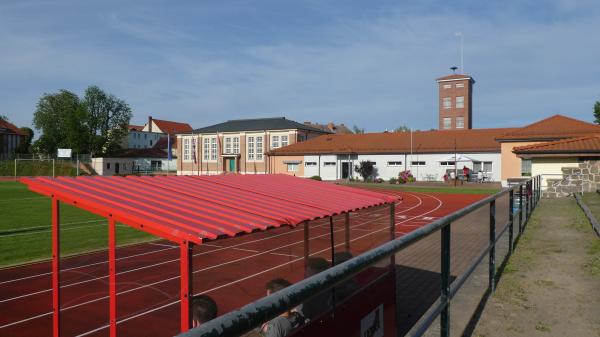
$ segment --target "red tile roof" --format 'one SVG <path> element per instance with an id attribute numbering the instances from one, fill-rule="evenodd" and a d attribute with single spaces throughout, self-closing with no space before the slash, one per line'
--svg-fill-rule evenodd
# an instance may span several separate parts
<path id="1" fill-rule="evenodd" d="M 143 131 L 144 126 L 142 125 L 143 126 L 137 125 L 129 125 L 128 128 L 128 130 Z"/>
<path id="2" fill-rule="evenodd" d="M 500 142 L 507 141 L 516 141 L 555 140 L 576 137 L 580 137 L 595 133 L 600 133 L 600 125 L 597 125 L 561 115 L 555 115 L 510 132 L 497 138 Z"/>
<path id="3" fill-rule="evenodd" d="M 9 134 L 16 134 L 22 136 L 27 136 L 27 133 L 21 130 L 17 127 L 11 123 L 5 120 L 1 119 L 0 120 L 0 133 Z"/>
<path id="4" fill-rule="evenodd" d="M 156 119 L 152 119 L 158 128 L 164 133 L 168 133 L 173 134 L 191 132 L 193 129 L 189 124 L 185 123 L 176 122 Z"/>
<path id="5" fill-rule="evenodd" d="M 450 75 L 442 77 L 436 79 L 436 81 L 454 80 L 463 79 L 469 79 L 473 80 L 474 79 L 470 76 L 465 74 L 454 74 Z"/>
<path id="6" fill-rule="evenodd" d="M 519 147 L 514 148 L 513 152 L 517 154 L 557 154 L 574 153 L 572 154 L 581 153 L 600 153 L 600 133 L 582 137 L 566 139 L 555 141 Z"/>
<path id="7" fill-rule="evenodd" d="M 334 154 L 355 153 L 411 153 L 411 132 L 387 132 L 385 133 L 349 134 L 325 135 L 306 141 L 294 144 L 271 151 L 270 155 Z M 457 151 L 462 152 L 500 152 L 500 143 L 494 140 L 501 135 L 516 130 L 513 128 L 498 128 L 494 129 L 448 130 L 422 131 L 415 131 L 412 135 L 412 153 L 444 153 Z"/>

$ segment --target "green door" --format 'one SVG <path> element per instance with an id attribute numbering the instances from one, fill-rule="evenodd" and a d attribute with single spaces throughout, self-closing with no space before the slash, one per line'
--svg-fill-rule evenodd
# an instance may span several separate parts
<path id="1" fill-rule="evenodd" d="M 229 161 L 229 170 L 227 171 L 234 172 L 236 171 L 235 166 L 235 159 L 228 159 Z"/>

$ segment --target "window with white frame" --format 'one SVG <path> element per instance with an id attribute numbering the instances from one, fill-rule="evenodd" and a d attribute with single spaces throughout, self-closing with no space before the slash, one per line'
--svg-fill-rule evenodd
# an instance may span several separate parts
<path id="1" fill-rule="evenodd" d="M 443 87 L 443 89 L 450 89 L 451 88 L 451 84 L 444 84 Z"/>
<path id="2" fill-rule="evenodd" d="M 493 166 L 491 161 L 486 161 L 482 162 L 476 161 L 477 162 L 473 162 L 473 171 L 476 172 L 482 171 L 483 172 L 492 172 L 492 170 Z"/>
<path id="3" fill-rule="evenodd" d="M 464 117 L 460 116 L 461 117 L 456 117 L 456 128 L 464 128 Z"/>
<path id="4" fill-rule="evenodd" d="M 323 165 L 326 166 L 336 166 L 336 162 L 324 162 Z"/>
<path id="5" fill-rule="evenodd" d="M 393 167 L 402 166 L 402 161 L 388 161 L 387 164 L 388 167 Z"/>
<path id="6" fill-rule="evenodd" d="M 224 153 L 227 154 L 231 154 L 232 152 L 232 138 L 230 137 L 225 137 L 224 141 L 225 145 L 225 149 Z"/>
<path id="7" fill-rule="evenodd" d="M 443 108 L 446 109 L 450 109 L 452 106 L 452 98 L 450 97 L 444 97 L 443 100 Z"/>
<path id="8" fill-rule="evenodd" d="M 273 135 L 271 139 L 271 147 L 272 149 L 279 148 L 279 136 L 275 135 Z"/>
<path id="9" fill-rule="evenodd" d="M 464 96 L 459 96 L 455 97 L 455 104 L 456 108 L 464 108 Z"/>
<path id="10" fill-rule="evenodd" d="M 240 152 L 240 141 L 239 137 L 233 137 L 233 153 L 235 154 L 239 154 Z"/>
<path id="11" fill-rule="evenodd" d="M 463 88 L 464 87 L 464 83 L 458 83 L 454 86 L 457 88 Z"/>
<path id="12" fill-rule="evenodd" d="M 316 166 L 317 164 L 317 162 L 305 162 L 305 166 Z"/>
<path id="13" fill-rule="evenodd" d="M 411 166 L 426 166 L 426 162 L 424 161 L 411 161 Z"/>
<path id="14" fill-rule="evenodd" d="M 287 171 L 290 172 L 297 172 L 298 170 L 299 164 L 297 163 L 287 163 Z"/>
<path id="15" fill-rule="evenodd" d="M 184 138 L 183 141 L 183 161 L 190 161 L 191 155 L 191 149 L 190 151 L 191 146 L 190 143 L 191 139 L 189 138 Z"/>
<path id="16" fill-rule="evenodd" d="M 282 135 L 281 138 L 281 147 L 284 147 L 288 145 L 288 136 L 286 135 Z"/>
<path id="17" fill-rule="evenodd" d="M 452 122 L 452 118 L 450 117 L 444 117 L 443 120 L 443 129 L 450 129 L 451 127 Z"/>
<path id="18" fill-rule="evenodd" d="M 453 161 L 443 161 L 439 163 L 441 164 L 439 165 L 444 166 L 455 166 L 455 162 Z"/>
<path id="19" fill-rule="evenodd" d="M 210 138 L 204 138 L 203 143 L 203 160 L 207 160 L 206 161 L 210 160 Z"/>
<path id="20" fill-rule="evenodd" d="M 262 161 L 263 159 L 263 136 L 256 136 L 256 144 L 255 148 L 256 154 L 256 160 L 258 161 Z"/>
<path id="21" fill-rule="evenodd" d="M 217 139 L 216 137 L 212 137 L 211 140 L 211 150 L 210 152 L 211 156 L 210 160 L 217 160 Z"/>
<path id="22" fill-rule="evenodd" d="M 248 136 L 247 139 L 247 159 L 250 160 L 254 160 L 255 158 L 255 153 L 254 149 L 255 143 L 255 137 L 253 136 Z"/>

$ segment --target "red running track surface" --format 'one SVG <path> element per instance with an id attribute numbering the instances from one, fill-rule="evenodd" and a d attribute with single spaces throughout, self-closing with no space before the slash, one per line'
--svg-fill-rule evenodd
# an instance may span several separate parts
<path id="1" fill-rule="evenodd" d="M 303 278 L 303 229 L 282 227 L 264 232 L 260 232 L 199 245 L 194 248 L 194 294 L 206 293 L 217 301 L 220 315 L 226 313 L 265 295 L 264 284 L 273 278 L 283 277 L 295 283 Z M 172 336 L 179 332 L 179 282 L 178 247 L 164 241 L 148 243 L 117 248 L 117 300 L 118 334 L 122 336 Z M 63 259 L 61 263 L 62 311 L 62 336 L 108 336 L 108 297 L 107 250 Z M 51 304 L 52 300 L 50 262 L 43 262 L 0 270 L 0 336 L 51 336 L 52 323 Z M 403 201 L 396 205 L 396 230 L 399 235 L 405 234 L 443 216 L 485 197 L 481 195 L 453 195 L 429 193 L 389 192 L 403 197 Z M 388 240 L 389 214 L 388 208 L 373 208 L 353 213 L 351 220 L 351 251 L 355 256 L 377 246 Z M 311 221 L 310 240 L 310 255 L 330 258 L 328 220 Z M 334 221 L 336 249 L 344 250 L 344 217 L 335 217 Z"/>

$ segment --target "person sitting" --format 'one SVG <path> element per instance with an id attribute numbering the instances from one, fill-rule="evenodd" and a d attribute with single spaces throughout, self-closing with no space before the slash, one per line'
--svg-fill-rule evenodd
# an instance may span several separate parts
<path id="1" fill-rule="evenodd" d="M 260 329 L 260 335 L 266 337 L 283 337 L 288 335 L 293 329 L 301 324 L 303 320 L 298 314 L 297 312 L 287 311 L 269 321 L 264 323 Z M 277 278 L 268 282 L 266 285 L 267 296 L 286 288 L 292 284 L 290 282 L 282 278 Z"/>
<path id="2" fill-rule="evenodd" d="M 215 301 L 210 297 L 206 295 L 197 295 L 192 298 L 192 316 L 193 318 L 192 327 L 196 327 L 213 319 L 217 317 L 218 311 L 217 305 Z"/>
<path id="3" fill-rule="evenodd" d="M 484 177 L 483 173 L 480 169 L 477 174 L 477 181 L 481 183 L 482 181 L 483 183 Z"/>

